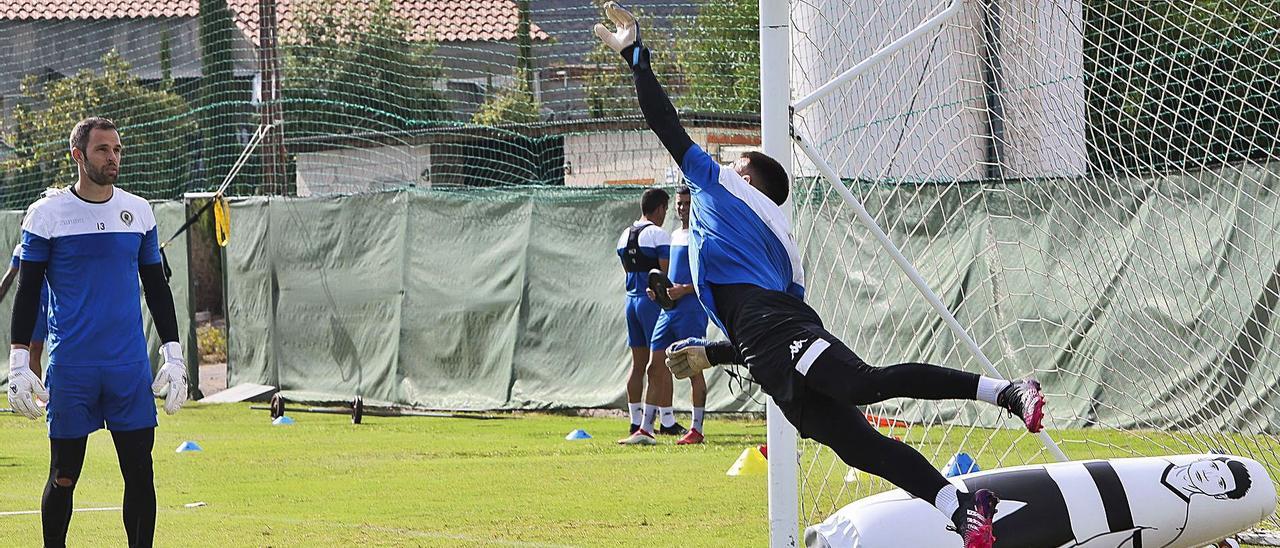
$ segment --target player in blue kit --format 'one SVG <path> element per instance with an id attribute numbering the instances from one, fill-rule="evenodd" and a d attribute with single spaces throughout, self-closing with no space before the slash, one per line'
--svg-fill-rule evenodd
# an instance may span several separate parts
<path id="1" fill-rule="evenodd" d="M 156 507 L 151 454 L 157 422 L 154 395 L 164 397 L 166 413 L 176 413 L 187 397 L 186 369 L 180 344 L 173 300 L 162 265 L 155 218 L 148 202 L 114 186 L 119 173 L 122 147 L 114 123 L 104 118 L 87 118 L 76 125 L 70 136 L 71 156 L 78 166 L 79 180 L 72 186 L 48 195 L 32 205 L 23 224 L 21 257 L 12 323 L 8 402 L 16 412 L 33 419 L 43 415 L 34 398 L 47 400 L 51 455 L 50 469 L 41 504 L 44 546 L 64 546 L 73 506 L 73 493 L 81 472 L 89 433 L 105 427 L 111 432 L 124 482 L 123 520 L 130 547 L 149 547 L 153 543 Z M 45 282 L 49 293 L 48 337 L 49 359 L 44 386 L 29 366 L 29 347 Z M 139 279 L 161 340 L 164 362 L 153 383 L 141 315 Z"/>
<path id="2" fill-rule="evenodd" d="M 670 235 L 661 229 L 666 217 L 669 205 L 669 195 L 662 189 L 650 188 L 643 193 L 641 199 L 641 218 L 623 231 L 618 241 L 617 250 L 626 278 L 625 316 L 628 330 L 628 343 L 632 356 L 632 365 L 627 384 L 628 405 L 631 424 L 628 437 L 618 440 L 623 445 L 653 445 L 652 423 L 662 405 L 671 406 L 673 382 L 665 363 L 653 364 L 648 347 L 661 308 L 647 295 L 649 271 L 656 269 L 667 272 L 670 249 Z M 647 378 L 649 384 L 647 394 L 643 388 Z M 642 424 L 650 425 L 648 429 L 642 428 Z"/>
<path id="3" fill-rule="evenodd" d="M 41 377 L 43 373 L 41 365 L 44 345 L 47 334 L 47 303 L 48 295 L 47 286 L 41 290 L 40 306 L 37 312 L 37 317 L 29 347 L 31 359 L 30 368 L 37 377 Z M 16 281 L 20 264 L 21 242 L 15 248 L 12 256 L 10 268 L 0 280 L 0 301 L 6 296 L 13 282 Z"/>
<path id="4" fill-rule="evenodd" d="M 655 327 L 650 346 L 651 361 L 665 361 L 665 353 L 667 348 L 679 340 L 705 337 L 708 319 L 694 292 L 689 256 L 689 218 L 691 202 L 690 189 L 683 184 L 676 191 L 677 216 L 682 226 L 671 233 L 671 251 L 669 269 L 670 288 L 665 290 L 675 306 L 661 311 Z M 701 371 L 691 375 L 692 424 L 678 441 L 677 445 L 699 444 L 703 442 L 706 394 L 706 383 Z M 650 287 L 650 292 L 662 289 Z"/>
<path id="5" fill-rule="evenodd" d="M 994 542 L 992 527 L 998 499 L 991 491 L 961 492 L 914 449 L 873 429 L 858 407 L 898 397 L 926 399 L 975 399 L 995 404 L 1022 418 L 1029 432 L 1040 431 L 1044 401 L 1035 380 L 1010 382 L 928 364 L 907 363 L 884 367 L 870 366 L 824 328 L 820 316 L 804 302 L 804 272 L 782 207 L 789 195 L 790 180 L 783 165 L 758 151 L 744 154 L 730 167 L 722 167 L 690 139 L 668 97 L 655 76 L 635 18 L 613 2 L 605 4 L 606 13 L 618 29 L 612 32 L 601 23 L 594 26 L 597 36 L 619 54 L 631 68 L 641 109 L 647 122 L 684 173 L 692 192 L 690 250 L 693 281 L 698 298 L 711 320 L 727 334 L 729 341 L 683 340 L 668 349 L 668 366 L 680 378 L 719 364 L 746 364 L 752 380 L 770 395 L 801 435 L 830 447 L 848 465 L 879 476 L 935 506 L 950 519 L 967 548 L 989 548 Z"/>

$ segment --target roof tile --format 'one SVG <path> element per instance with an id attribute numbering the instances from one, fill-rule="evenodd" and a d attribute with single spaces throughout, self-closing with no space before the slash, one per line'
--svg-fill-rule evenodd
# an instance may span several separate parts
<path id="1" fill-rule="evenodd" d="M 409 40 L 465 41 L 515 40 L 518 21 L 517 5 L 514 0 L 394 0 L 393 14 L 410 22 Z M 172 17 L 196 17 L 199 11 L 199 0 L 0 0 L 0 20 L 58 20 Z M 258 15 L 259 0 L 226 0 L 238 27 L 252 42 L 257 43 L 259 26 Z M 290 15 L 294 7 L 307 4 L 308 0 L 276 0 L 279 34 L 287 34 L 291 27 Z M 366 15 L 377 0 L 325 0 L 326 5 L 337 5 L 342 12 Z M 532 31 L 534 40 L 545 40 L 549 36 L 534 24 Z"/>

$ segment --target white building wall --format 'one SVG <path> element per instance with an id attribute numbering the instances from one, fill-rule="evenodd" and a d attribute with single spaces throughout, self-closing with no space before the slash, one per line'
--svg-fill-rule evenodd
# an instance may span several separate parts
<path id="1" fill-rule="evenodd" d="M 797 131 L 815 145 L 843 177 L 876 180 L 933 181 L 974 180 L 986 177 L 991 128 L 984 77 L 984 1 L 964 1 L 960 12 L 937 30 L 931 31 L 796 116 Z M 1078 0 L 997 0 L 1001 23 L 1000 58 L 1004 68 L 1004 173 L 1006 177 L 1075 174 L 1085 170 L 1083 55 L 1081 8 Z M 794 3 L 792 45 L 795 56 L 792 72 L 793 98 L 801 98 L 943 10 L 950 3 L 945 0 L 880 0 L 873 2 L 828 0 L 820 3 Z M 797 157 L 802 173 L 813 174 L 802 155 Z"/>

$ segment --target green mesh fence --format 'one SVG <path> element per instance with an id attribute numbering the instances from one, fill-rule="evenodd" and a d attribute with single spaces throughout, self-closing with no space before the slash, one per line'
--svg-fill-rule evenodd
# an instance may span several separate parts
<path id="1" fill-rule="evenodd" d="M 75 169 L 66 152 L 67 133 L 77 120 L 92 113 L 117 120 L 126 148 L 121 185 L 148 198 L 172 198 L 188 191 L 212 190 L 220 184 L 260 124 L 274 124 L 234 181 L 229 194 L 333 194 L 415 187 L 539 185 L 671 184 L 677 170 L 640 119 L 629 74 L 617 56 L 596 41 L 590 27 L 601 19 L 599 5 L 588 0 L 445 2 L 369 0 L 141 0 L 125 3 L 89 1 L 73 7 L 55 2 L 0 2 L 0 94 L 3 98 L 4 144 L 0 149 L 1 202 L 11 209 L 29 204 L 41 189 L 74 181 Z M 683 109 L 696 140 L 713 152 L 731 156 L 758 143 L 757 9 L 753 3 L 716 1 L 630 2 L 644 20 L 644 36 L 655 52 L 655 63 Z"/>

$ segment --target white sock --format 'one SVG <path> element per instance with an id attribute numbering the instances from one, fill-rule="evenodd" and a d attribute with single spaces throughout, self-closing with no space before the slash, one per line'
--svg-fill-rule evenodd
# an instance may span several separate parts
<path id="1" fill-rule="evenodd" d="M 673 407 L 669 406 L 664 407 L 660 407 L 661 417 L 661 423 L 663 427 L 670 427 L 675 424 L 675 420 Z"/>
<path id="2" fill-rule="evenodd" d="M 979 378 L 976 395 L 976 399 L 993 405 L 997 405 L 997 398 L 999 394 L 1003 389 L 1011 384 L 1009 381 L 983 376 Z"/>
<path id="3" fill-rule="evenodd" d="M 703 424 L 705 412 L 705 407 L 694 407 L 692 413 L 692 423 L 691 428 L 700 432 L 703 432 Z"/>
<path id="4" fill-rule="evenodd" d="M 654 423 L 658 413 L 658 407 L 650 404 L 645 403 L 643 406 L 644 411 L 643 416 L 643 421 L 641 424 L 641 428 L 647 432 L 652 434 L 654 431 Z"/>
<path id="5" fill-rule="evenodd" d="M 959 508 L 958 490 L 955 485 L 949 483 L 938 492 L 935 498 L 934 505 L 950 520 L 952 517 Z"/>
<path id="6" fill-rule="evenodd" d="M 628 402 L 628 407 L 630 419 L 630 423 L 634 425 L 640 425 L 643 418 L 643 403 L 632 403 Z"/>

